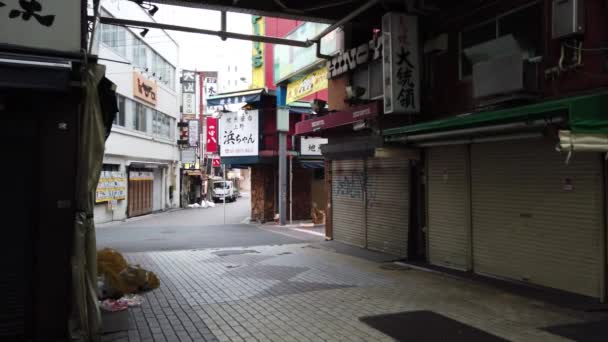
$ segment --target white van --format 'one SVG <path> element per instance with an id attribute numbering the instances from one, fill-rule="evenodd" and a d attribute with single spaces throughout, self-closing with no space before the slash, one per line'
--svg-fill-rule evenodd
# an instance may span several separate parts
<path id="1" fill-rule="evenodd" d="M 212 184 L 212 189 L 211 193 L 213 202 L 223 201 L 224 199 L 228 202 L 232 202 L 236 200 L 238 196 L 235 190 L 233 182 L 231 181 L 215 180 Z"/>

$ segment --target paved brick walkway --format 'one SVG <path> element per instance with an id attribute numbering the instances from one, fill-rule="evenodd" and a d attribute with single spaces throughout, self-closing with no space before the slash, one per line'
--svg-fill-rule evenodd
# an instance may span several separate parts
<path id="1" fill-rule="evenodd" d="M 131 309 L 131 328 L 129 332 L 106 335 L 103 341 L 393 341 L 389 337 L 361 322 L 360 317 L 396 312 L 418 310 L 430 310 L 510 340 L 519 341 L 557 341 L 566 340 L 540 329 L 551 325 L 582 322 L 581 313 L 559 309 L 543 303 L 509 294 L 483 285 L 436 274 L 413 270 L 387 270 L 379 268 L 379 264 L 313 247 L 306 244 L 291 245 L 222 249 L 153 252 L 129 254 L 128 259 L 158 273 L 161 280 L 161 288 L 145 295 L 146 300 L 142 307 Z"/>

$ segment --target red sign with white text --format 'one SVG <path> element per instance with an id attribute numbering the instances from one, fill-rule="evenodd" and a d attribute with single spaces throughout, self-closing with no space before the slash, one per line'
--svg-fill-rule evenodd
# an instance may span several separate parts
<path id="1" fill-rule="evenodd" d="M 206 118 L 207 136 L 207 146 L 206 153 L 218 153 L 218 145 L 217 141 L 218 137 L 218 121 L 216 118 L 208 117 Z M 215 164 L 215 159 L 214 162 Z"/>
<path id="2" fill-rule="evenodd" d="M 212 166 L 215 167 L 221 167 L 221 159 L 219 158 L 214 158 L 212 161 Z"/>

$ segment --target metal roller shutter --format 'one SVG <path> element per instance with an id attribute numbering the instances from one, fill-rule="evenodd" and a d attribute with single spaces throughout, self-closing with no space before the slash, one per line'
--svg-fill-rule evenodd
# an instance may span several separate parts
<path id="1" fill-rule="evenodd" d="M 335 240 L 362 247 L 365 247 L 365 207 L 364 203 L 365 185 L 365 174 L 363 160 L 336 160 L 332 162 L 332 207 L 333 235 Z"/>
<path id="2" fill-rule="evenodd" d="M 407 257 L 409 225 L 409 194 L 409 159 L 383 158 L 367 159 L 367 245 L 369 249 L 375 250 L 402 257 Z"/>
<path id="3" fill-rule="evenodd" d="M 470 214 L 468 155 L 468 147 L 464 145 L 435 147 L 427 149 L 428 181 L 428 222 L 429 262 L 432 264 L 464 270 L 470 269 Z"/>
<path id="4" fill-rule="evenodd" d="M 471 159 L 472 181 L 474 270 L 480 273 L 515 279 L 595 297 L 600 296 L 600 236 L 602 208 L 602 189 L 600 159 L 597 153 L 579 153 L 574 155 L 569 165 L 565 165 L 565 155 L 555 152 L 553 142 L 540 140 L 488 143 L 472 145 Z"/>

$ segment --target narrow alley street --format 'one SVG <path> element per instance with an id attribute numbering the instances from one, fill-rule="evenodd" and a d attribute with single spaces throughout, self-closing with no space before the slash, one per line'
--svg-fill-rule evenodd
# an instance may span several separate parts
<path id="1" fill-rule="evenodd" d="M 288 235 L 272 233 L 266 230 L 259 229 L 256 225 L 247 224 L 250 212 L 250 198 L 243 197 L 232 203 L 226 203 L 225 211 L 222 203 L 217 203 L 214 208 L 185 209 L 133 218 L 125 222 L 117 222 L 97 226 L 97 248 L 111 247 L 122 252 L 135 252 L 190 249 L 287 244 L 321 240 L 318 236 L 293 232 Z M 226 219 L 224 226 L 224 211 Z"/>

